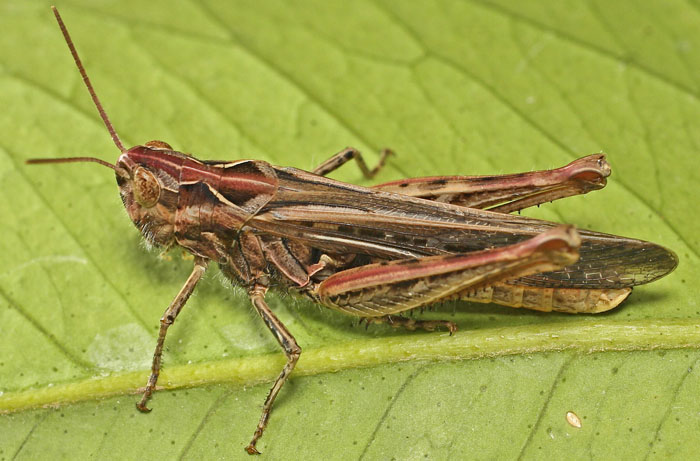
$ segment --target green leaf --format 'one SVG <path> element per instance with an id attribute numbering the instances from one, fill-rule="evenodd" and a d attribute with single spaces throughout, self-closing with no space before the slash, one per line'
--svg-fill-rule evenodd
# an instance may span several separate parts
<path id="1" fill-rule="evenodd" d="M 700 8 L 691 2 L 560 2 L 456 1 L 294 2 L 94 3 L 80 0 L 60 7 L 106 110 L 126 145 L 162 138 L 180 150 L 208 159 L 254 158 L 309 169 L 349 144 L 360 149 L 373 161 L 383 146 L 398 152 L 377 180 L 386 181 L 407 176 L 504 173 L 556 167 L 589 153 L 605 150 L 615 171 L 604 191 L 551 204 L 527 213 L 541 218 L 658 242 L 678 252 L 680 267 L 667 278 L 639 289 L 616 311 L 596 316 L 567 316 L 464 303 L 447 304 L 423 317 L 457 321 L 458 334 L 404 332 L 381 326 L 358 327 L 356 320 L 286 295 L 271 294 L 270 305 L 305 349 L 297 370 L 280 395 L 259 448 L 272 459 L 555 458 L 689 458 L 700 441 L 699 379 L 700 340 L 698 216 L 694 213 L 700 173 L 696 156 L 700 147 Z M 167 335 L 164 372 L 149 415 L 136 412 L 137 389 L 146 383 L 160 316 L 189 273 L 191 263 L 174 251 L 170 262 L 147 250 L 122 209 L 111 172 L 96 165 L 27 166 L 26 158 L 95 155 L 111 161 L 118 155 L 75 70 L 48 6 L 26 2 L 0 4 L 0 192 L 0 252 L 0 455 L 0 459 L 246 458 L 243 448 L 251 437 L 270 384 L 285 358 L 240 289 L 231 289 L 213 269 Z M 333 176 L 366 184 L 353 164 Z M 580 416 L 581 429 L 566 423 L 569 410 Z"/>

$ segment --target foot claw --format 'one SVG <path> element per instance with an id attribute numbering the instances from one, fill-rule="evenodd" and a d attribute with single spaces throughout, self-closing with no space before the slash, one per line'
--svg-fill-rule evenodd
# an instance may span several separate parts
<path id="1" fill-rule="evenodd" d="M 142 412 L 144 413 L 148 413 L 151 412 L 151 409 L 146 406 L 144 402 L 140 402 L 136 404 L 137 409 Z"/>
<path id="2" fill-rule="evenodd" d="M 457 325 L 454 322 L 448 321 L 447 320 L 444 326 L 448 329 L 450 337 L 451 336 L 458 330 L 458 329 Z"/>

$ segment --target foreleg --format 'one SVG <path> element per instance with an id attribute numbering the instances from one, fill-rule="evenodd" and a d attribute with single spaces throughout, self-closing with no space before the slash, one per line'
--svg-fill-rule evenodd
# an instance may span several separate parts
<path id="1" fill-rule="evenodd" d="M 160 325 L 159 336 L 153 358 L 151 373 L 141 400 L 136 405 L 139 410 L 143 412 L 149 412 L 150 410 L 146 405 L 147 401 L 155 389 L 160 372 L 163 348 L 165 339 L 169 326 L 172 325 L 201 278 L 204 274 L 207 267 L 208 261 L 202 258 L 195 258 L 195 265 L 185 284 L 166 310 L 160 321 Z"/>

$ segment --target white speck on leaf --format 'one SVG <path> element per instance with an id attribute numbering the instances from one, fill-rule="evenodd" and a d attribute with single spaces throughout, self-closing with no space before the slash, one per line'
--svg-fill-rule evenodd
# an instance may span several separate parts
<path id="1" fill-rule="evenodd" d="M 572 426 L 577 428 L 581 428 L 582 427 L 582 423 L 580 418 L 574 412 L 570 411 L 569 410 L 566 414 L 566 419 L 568 423 Z"/>

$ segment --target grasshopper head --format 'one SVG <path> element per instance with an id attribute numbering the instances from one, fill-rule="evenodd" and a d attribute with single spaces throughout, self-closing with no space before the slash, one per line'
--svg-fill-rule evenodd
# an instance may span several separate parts
<path id="1" fill-rule="evenodd" d="M 152 141 L 143 146 L 136 146 L 121 154 L 115 166 L 116 175 L 122 201 L 129 216 L 148 242 L 158 246 L 170 246 L 174 241 L 174 230 L 178 199 L 178 183 L 183 154 L 171 150 L 170 146 L 160 141 L 156 142 Z"/>

